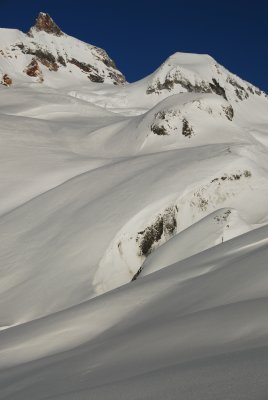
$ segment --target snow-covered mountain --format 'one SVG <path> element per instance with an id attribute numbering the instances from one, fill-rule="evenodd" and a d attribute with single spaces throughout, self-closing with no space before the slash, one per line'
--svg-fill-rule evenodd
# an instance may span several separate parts
<path id="1" fill-rule="evenodd" d="M 268 99 L 265 93 L 231 73 L 208 55 L 177 53 L 168 58 L 153 74 L 129 85 L 105 51 L 66 35 L 47 14 L 41 13 L 28 33 L 7 29 L 0 29 L 0 161 L 0 234 L 0 399 L 158 399 L 264 399 L 268 389 L 266 375 L 268 342 L 266 316 L 268 293 L 267 237 L 268 215 Z"/>
<path id="2" fill-rule="evenodd" d="M 125 78 L 117 69 L 113 61 L 104 50 L 86 43 L 64 34 L 48 14 L 40 13 L 37 18 L 35 25 L 31 28 L 27 34 L 16 30 L 6 29 L 1 29 L 0 33 L 1 49 L 1 66 L 0 73 L 2 76 L 2 83 L 9 86 L 24 83 L 43 83 L 48 86 L 57 87 L 69 81 L 87 82 L 89 80 L 93 82 L 104 82 L 121 85 L 125 83 Z"/>

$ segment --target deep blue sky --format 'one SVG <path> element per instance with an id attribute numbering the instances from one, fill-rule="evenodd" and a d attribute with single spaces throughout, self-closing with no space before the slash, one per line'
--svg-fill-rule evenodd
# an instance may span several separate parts
<path id="1" fill-rule="evenodd" d="M 268 0 L 243 1 L 239 0 L 209 0 L 167 1 L 137 0 L 133 1 L 111 0 L 9 0 L 0 0 L 0 26 L 27 31 L 34 21 L 39 11 L 48 12 L 64 32 L 92 44 L 104 48 L 115 61 L 119 69 L 125 74 L 128 81 L 135 81 L 154 71 L 168 56 L 177 51 L 203 53 L 207 53 L 233 72 L 268 92 L 268 22 Z"/>

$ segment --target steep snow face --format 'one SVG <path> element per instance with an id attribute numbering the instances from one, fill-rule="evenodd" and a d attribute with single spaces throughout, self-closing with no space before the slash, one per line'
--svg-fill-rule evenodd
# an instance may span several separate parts
<path id="1" fill-rule="evenodd" d="M 7 86 L 16 85 L 23 83 L 42 83 L 48 86 L 56 87 L 68 85 L 68 81 L 107 83 L 121 85 L 125 83 L 125 78 L 117 69 L 114 63 L 104 50 L 99 48 L 85 43 L 63 33 L 48 14 L 40 13 L 37 18 L 36 23 L 27 34 L 15 30 L 5 29 L 1 29 L 0 38 L 0 75 L 3 84 Z M 10 79 L 8 84 L 6 76 Z"/>

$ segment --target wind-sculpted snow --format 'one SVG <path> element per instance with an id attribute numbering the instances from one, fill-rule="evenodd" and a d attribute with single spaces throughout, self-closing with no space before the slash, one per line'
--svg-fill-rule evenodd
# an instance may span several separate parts
<path id="1" fill-rule="evenodd" d="M 267 280 L 268 167 L 268 98 L 263 92 L 232 74 L 209 56 L 178 53 L 172 56 L 155 72 L 138 82 L 128 84 L 104 50 L 86 44 L 63 33 L 47 14 L 41 12 L 35 25 L 27 34 L 14 30 L 2 30 L 0 41 L 0 186 L 1 190 L 0 215 L 0 399 L 158 399 L 264 399 L 267 392 L 267 318 L 268 292 Z"/>
<path id="2" fill-rule="evenodd" d="M 119 394 L 122 398 L 134 399 L 163 398 L 176 399 L 183 394 L 186 399 L 206 398 L 235 399 L 242 395 L 244 399 L 265 398 L 267 391 L 267 317 L 268 293 L 267 258 L 268 254 L 267 227 L 263 227 L 220 245 L 98 298 L 56 314 L 0 332 L 1 399 L 23 400 L 33 397 L 37 400 L 49 398 L 62 399 L 118 399 Z"/>

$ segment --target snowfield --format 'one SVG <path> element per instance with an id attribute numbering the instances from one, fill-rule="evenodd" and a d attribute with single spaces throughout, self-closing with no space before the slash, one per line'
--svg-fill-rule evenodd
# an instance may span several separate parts
<path id="1" fill-rule="evenodd" d="M 138 82 L 129 84 L 105 51 L 64 34 L 47 14 L 41 13 L 28 34 L 8 29 L 0 29 L 0 189 L 0 399 L 10 400 L 123 399 L 243 400 L 266 399 L 268 391 L 268 124 L 268 99 L 266 94 L 228 71 L 208 55 L 177 53 L 168 58 L 154 73 Z"/>

